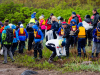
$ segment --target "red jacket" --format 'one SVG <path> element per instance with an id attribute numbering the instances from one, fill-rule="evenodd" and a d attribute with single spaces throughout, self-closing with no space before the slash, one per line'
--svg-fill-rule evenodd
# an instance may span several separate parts
<path id="1" fill-rule="evenodd" d="M 75 15 L 78 17 L 79 21 L 79 23 L 83 21 L 82 20 L 80 16 L 81 15 Z M 72 19 L 73 19 L 72 16 L 68 19 L 68 23 L 69 25 Z"/>
<path id="2" fill-rule="evenodd" d="M 0 32 L 1 34 L 4 29 L 4 26 L 0 28 Z"/>
<path id="3" fill-rule="evenodd" d="M 47 30 L 50 30 L 51 28 L 51 24 L 47 24 L 48 20 L 47 18 L 45 25 L 46 27 L 47 25 Z"/>

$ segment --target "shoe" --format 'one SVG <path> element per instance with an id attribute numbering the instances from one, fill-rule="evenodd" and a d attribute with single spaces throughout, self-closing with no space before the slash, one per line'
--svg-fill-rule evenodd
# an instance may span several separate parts
<path id="1" fill-rule="evenodd" d="M 96 57 L 98 58 L 98 54 L 100 53 L 96 53 Z"/>
<path id="2" fill-rule="evenodd" d="M 7 62 L 3 62 L 3 64 L 7 64 Z"/>
<path id="3" fill-rule="evenodd" d="M 84 53 L 84 57 L 87 57 L 86 53 Z"/>
<path id="4" fill-rule="evenodd" d="M 40 57 L 37 59 L 41 60 L 43 58 Z"/>
<path id="5" fill-rule="evenodd" d="M 14 60 L 11 61 L 14 62 L 15 62 L 15 58 Z"/>
<path id="6" fill-rule="evenodd" d="M 50 59 L 49 58 L 48 62 L 51 63 L 54 61 Z"/>
<path id="7" fill-rule="evenodd" d="M 91 58 L 94 58 L 94 53 L 92 53 Z"/>
<path id="8" fill-rule="evenodd" d="M 33 59 L 36 59 L 34 56 Z"/>

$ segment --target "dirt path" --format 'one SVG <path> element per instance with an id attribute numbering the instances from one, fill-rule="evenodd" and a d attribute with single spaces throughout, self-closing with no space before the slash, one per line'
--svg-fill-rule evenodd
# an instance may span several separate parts
<path id="1" fill-rule="evenodd" d="M 14 66 L 13 64 L 10 63 L 7 63 L 7 64 L 2 64 L 2 62 L 0 61 L 0 75 L 21 75 L 22 72 L 24 72 L 25 70 L 28 70 L 28 68 L 19 68 L 17 66 Z M 100 73 L 98 72 L 96 73 L 95 72 L 75 72 L 75 73 L 70 73 L 70 72 L 64 74 L 61 74 L 61 72 L 55 71 L 53 69 L 52 71 L 47 71 L 47 70 L 38 70 L 38 71 L 35 71 L 39 73 L 37 75 L 100 75 Z M 36 75 L 36 74 L 35 75 Z"/>

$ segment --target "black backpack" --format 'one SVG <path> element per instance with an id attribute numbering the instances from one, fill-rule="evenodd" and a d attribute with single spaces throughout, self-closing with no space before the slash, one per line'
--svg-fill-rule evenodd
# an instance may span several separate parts
<path id="1" fill-rule="evenodd" d="M 13 29 L 12 28 L 8 28 L 7 30 L 6 28 L 6 37 L 5 41 L 9 42 L 7 43 L 12 43 L 13 41 L 13 37 L 14 37 L 13 33 Z"/>

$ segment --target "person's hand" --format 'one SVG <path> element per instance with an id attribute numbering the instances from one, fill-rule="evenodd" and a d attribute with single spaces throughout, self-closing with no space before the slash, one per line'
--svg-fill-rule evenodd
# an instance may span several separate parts
<path id="1" fill-rule="evenodd" d="M 20 43 L 20 41 L 17 42 Z"/>
<path id="2" fill-rule="evenodd" d="M 33 41 L 33 44 L 35 44 L 35 41 Z"/>
<path id="3" fill-rule="evenodd" d="M 100 40 L 100 37 L 97 36 L 97 39 Z"/>
<path id="4" fill-rule="evenodd" d="M 92 24 L 89 24 L 89 26 L 92 26 Z"/>
<path id="5" fill-rule="evenodd" d="M 51 30 L 54 31 L 54 29 Z"/>
<path id="6" fill-rule="evenodd" d="M 43 43 L 42 39 L 40 42 L 41 43 Z"/>

